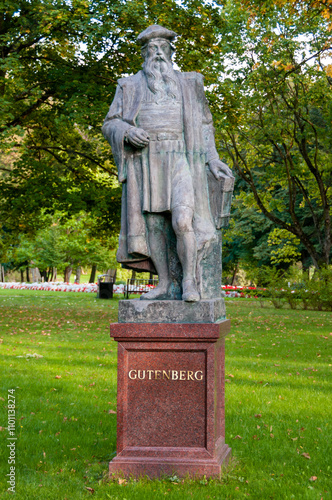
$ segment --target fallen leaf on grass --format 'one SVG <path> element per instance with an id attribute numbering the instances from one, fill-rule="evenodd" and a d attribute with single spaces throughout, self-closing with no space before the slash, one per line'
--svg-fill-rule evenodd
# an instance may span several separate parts
<path id="1" fill-rule="evenodd" d="M 94 493 L 94 489 L 90 487 L 85 487 L 87 490 L 88 491 L 92 494 Z"/>
<path id="2" fill-rule="evenodd" d="M 299 438 L 297 437 L 293 438 L 290 438 L 294 441 L 295 441 Z"/>
<path id="3" fill-rule="evenodd" d="M 317 430 L 321 431 L 323 430 L 319 427 L 317 427 Z"/>
<path id="4" fill-rule="evenodd" d="M 226 384 L 227 383 L 230 383 L 232 381 L 229 379 L 225 379 Z"/>
<path id="5" fill-rule="evenodd" d="M 315 476 L 313 476 L 308 480 L 312 481 L 316 481 L 317 479 L 317 477 Z"/>
<path id="6" fill-rule="evenodd" d="M 126 482 L 126 479 L 123 479 L 119 478 L 118 480 L 118 484 L 123 485 L 121 484 L 126 484 L 127 480 Z"/>
<path id="7" fill-rule="evenodd" d="M 307 459 L 311 459 L 310 455 L 309 454 L 304 452 L 305 453 L 302 453 L 301 457 L 302 456 Z"/>
<path id="8" fill-rule="evenodd" d="M 236 440 L 234 439 L 241 439 L 243 438 L 239 435 L 237 435 L 232 439 Z"/>
<path id="9" fill-rule="evenodd" d="M 56 375 L 55 377 L 56 379 L 60 379 L 61 377 L 61 375 Z"/>
<path id="10" fill-rule="evenodd" d="M 112 410 L 109 410 L 108 413 L 111 414 L 116 414 L 116 411 Z"/>
<path id="11" fill-rule="evenodd" d="M 228 377 L 234 378 L 234 375 L 230 374 L 229 373 Z"/>
<path id="12" fill-rule="evenodd" d="M 255 414 L 255 418 L 261 418 L 262 416 L 262 414 Z"/>
<path id="13" fill-rule="evenodd" d="M 274 438 L 274 434 L 272 433 L 270 433 L 270 437 L 273 438 Z"/>

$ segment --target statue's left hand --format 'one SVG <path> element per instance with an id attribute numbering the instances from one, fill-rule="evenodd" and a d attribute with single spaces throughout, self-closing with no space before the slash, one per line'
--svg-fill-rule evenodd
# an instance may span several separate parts
<path id="1" fill-rule="evenodd" d="M 233 177 L 232 171 L 225 163 L 218 159 L 216 159 L 209 162 L 209 168 L 217 180 L 221 179 L 222 177 L 226 175 L 228 177 Z"/>

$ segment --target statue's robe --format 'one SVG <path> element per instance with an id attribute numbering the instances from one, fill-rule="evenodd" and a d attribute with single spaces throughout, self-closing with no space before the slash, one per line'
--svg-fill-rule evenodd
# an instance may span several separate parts
<path id="1" fill-rule="evenodd" d="M 141 271 L 155 271 L 150 256 L 145 218 L 142 208 L 142 170 L 139 166 L 141 151 L 131 146 L 125 140 L 125 136 L 130 128 L 137 125 L 136 121 L 140 108 L 146 83 L 144 72 L 140 70 L 137 74 L 119 80 L 115 96 L 104 122 L 102 130 L 105 137 L 111 145 L 114 159 L 118 169 L 118 179 L 123 184 L 122 199 L 121 228 L 117 259 L 124 267 L 131 268 Z M 199 266 L 204 254 L 209 253 L 211 244 L 217 245 L 217 252 L 221 253 L 220 237 L 217 233 L 209 204 L 209 197 L 207 175 L 207 163 L 219 157 L 215 146 L 212 116 L 205 96 L 202 75 L 194 72 L 186 73 L 176 72 L 181 91 L 183 106 L 183 127 L 187 158 L 191 172 L 194 190 L 195 207 L 193 225 L 197 243 L 198 256 L 197 277 L 200 282 Z"/>

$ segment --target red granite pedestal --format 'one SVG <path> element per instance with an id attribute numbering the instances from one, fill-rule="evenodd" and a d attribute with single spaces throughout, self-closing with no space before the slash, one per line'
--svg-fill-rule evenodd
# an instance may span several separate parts
<path id="1" fill-rule="evenodd" d="M 179 476 L 219 476 L 222 467 L 230 458 L 231 450 L 225 443 L 224 373 L 225 337 L 230 328 L 230 321 L 226 320 L 219 323 L 187 324 L 161 323 L 120 323 L 111 325 L 111 335 L 118 343 L 118 399 L 117 422 L 117 455 L 109 464 L 109 473 L 119 473 L 125 475 L 159 477 L 164 474 L 175 474 Z"/>

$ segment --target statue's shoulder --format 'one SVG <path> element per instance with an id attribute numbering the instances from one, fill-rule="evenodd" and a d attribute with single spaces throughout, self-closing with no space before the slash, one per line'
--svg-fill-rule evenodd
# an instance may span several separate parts
<path id="1" fill-rule="evenodd" d="M 120 87 L 130 86 L 134 86 L 138 85 L 142 81 L 143 73 L 144 72 L 140 71 L 139 72 L 133 75 L 127 77 L 119 78 L 117 82 Z"/>
<path id="2" fill-rule="evenodd" d="M 181 79 L 189 81 L 187 80 L 195 81 L 199 83 L 203 84 L 204 78 L 202 74 L 197 72 L 176 72 Z"/>

